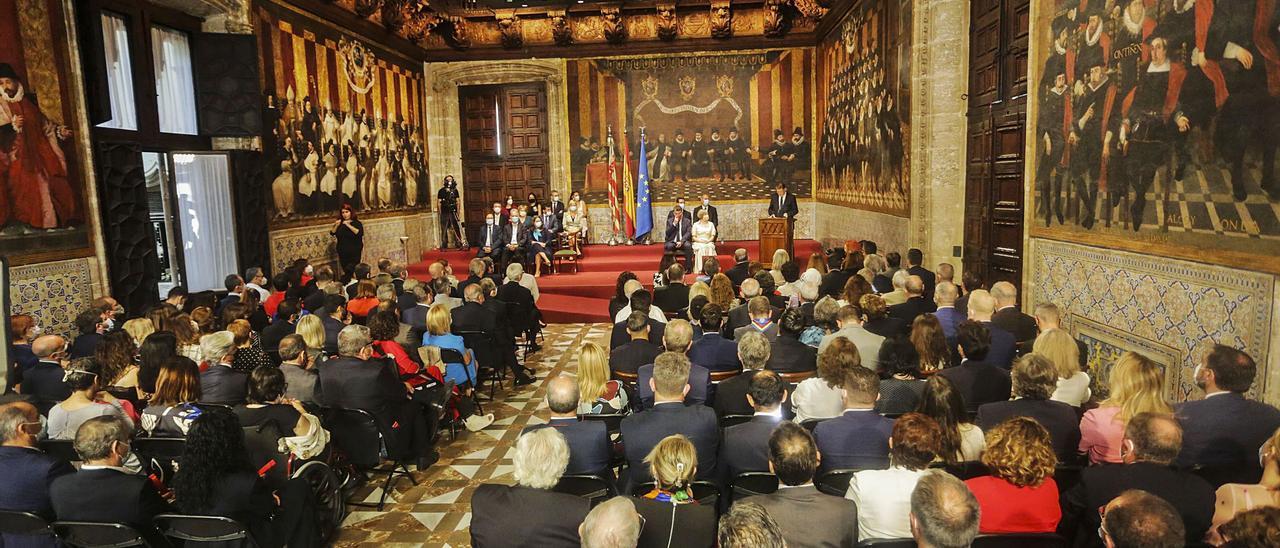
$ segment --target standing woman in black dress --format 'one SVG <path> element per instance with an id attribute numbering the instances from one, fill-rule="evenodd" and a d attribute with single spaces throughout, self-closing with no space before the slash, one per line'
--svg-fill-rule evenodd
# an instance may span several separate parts
<path id="1" fill-rule="evenodd" d="M 336 247 L 344 281 L 350 278 L 356 265 L 360 262 L 363 250 L 363 225 L 357 218 L 350 204 L 343 204 L 339 218 L 334 224 L 330 231 L 331 235 L 335 236 L 337 240 Z"/>

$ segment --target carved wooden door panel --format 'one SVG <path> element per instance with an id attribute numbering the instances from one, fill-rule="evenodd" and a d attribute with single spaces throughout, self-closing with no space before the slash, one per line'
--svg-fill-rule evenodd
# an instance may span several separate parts
<path id="1" fill-rule="evenodd" d="M 469 237 L 473 242 L 492 203 L 502 201 L 509 195 L 514 197 L 517 204 L 526 204 L 529 191 L 546 200 L 549 189 L 545 85 L 540 82 L 498 85 L 464 86 L 459 89 L 460 121 L 462 143 L 464 212 Z"/>

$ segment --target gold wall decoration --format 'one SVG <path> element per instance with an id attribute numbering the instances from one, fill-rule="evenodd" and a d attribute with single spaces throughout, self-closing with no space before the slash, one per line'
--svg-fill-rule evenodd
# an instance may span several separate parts
<path id="1" fill-rule="evenodd" d="M 728 1 L 718 1 L 712 3 L 710 10 L 710 26 L 711 36 L 718 39 L 727 39 L 733 37 L 733 16 Z"/>
<path id="2" fill-rule="evenodd" d="M 567 12 L 564 10 L 550 13 L 550 22 L 552 38 L 555 44 L 561 46 L 570 46 L 573 42 L 573 35 Z"/>
<path id="3" fill-rule="evenodd" d="M 614 44 L 620 44 L 627 39 L 627 30 L 620 12 L 620 7 L 606 7 L 602 9 L 602 31 L 607 42 Z"/>
<path id="4" fill-rule="evenodd" d="M 671 41 L 675 39 L 678 33 L 678 28 L 674 2 L 665 2 L 657 4 L 656 9 L 657 37 L 662 40 L 667 41 Z"/>
<path id="5" fill-rule="evenodd" d="M 520 48 L 523 44 L 523 37 L 521 33 L 521 21 L 514 11 L 496 14 L 497 22 L 501 36 L 500 40 L 503 48 L 514 49 Z"/>

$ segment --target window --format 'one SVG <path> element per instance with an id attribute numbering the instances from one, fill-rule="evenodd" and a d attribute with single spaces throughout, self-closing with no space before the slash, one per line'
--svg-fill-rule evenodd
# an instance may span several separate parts
<path id="1" fill-rule="evenodd" d="M 181 237 L 185 278 L 189 292 L 224 289 L 224 275 L 238 271 L 237 250 L 233 220 L 233 208 L 227 155 L 219 153 L 174 153 L 172 157 L 174 192 L 176 199 L 176 215 Z"/>
<path id="2" fill-rule="evenodd" d="M 128 22 L 123 16 L 104 11 L 101 14 L 101 21 L 109 100 L 111 112 L 111 120 L 98 124 L 98 127 L 128 130 L 137 130 L 137 116 L 134 95 L 129 43 Z"/>
<path id="3" fill-rule="evenodd" d="M 159 126 L 160 133 L 197 135 L 197 125 L 194 86 L 190 50 L 187 34 L 159 26 L 152 26 L 151 31 Z"/>

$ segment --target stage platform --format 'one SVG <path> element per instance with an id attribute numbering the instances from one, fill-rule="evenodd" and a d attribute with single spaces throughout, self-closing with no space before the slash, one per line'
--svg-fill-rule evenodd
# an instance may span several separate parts
<path id="1" fill-rule="evenodd" d="M 653 275 L 661 260 L 663 249 L 661 244 L 627 246 L 587 245 L 579 262 L 579 272 L 545 273 L 538 280 L 540 299 L 538 304 L 547 323 L 590 323 L 611 321 L 608 317 L 608 302 L 614 291 L 617 274 L 626 270 L 634 271 L 645 286 L 651 288 Z M 408 265 L 409 276 L 422 280 L 429 280 L 428 265 L 441 258 L 448 260 L 456 276 L 465 279 L 469 262 L 476 254 L 474 249 L 470 251 L 433 251 L 424 253 L 421 262 Z M 727 241 L 717 245 L 721 266 L 732 266 L 732 252 L 738 248 L 746 248 L 752 261 L 759 260 L 759 241 Z M 820 243 L 812 240 L 794 240 L 795 253 L 804 260 L 812 253 L 821 251 Z"/>

